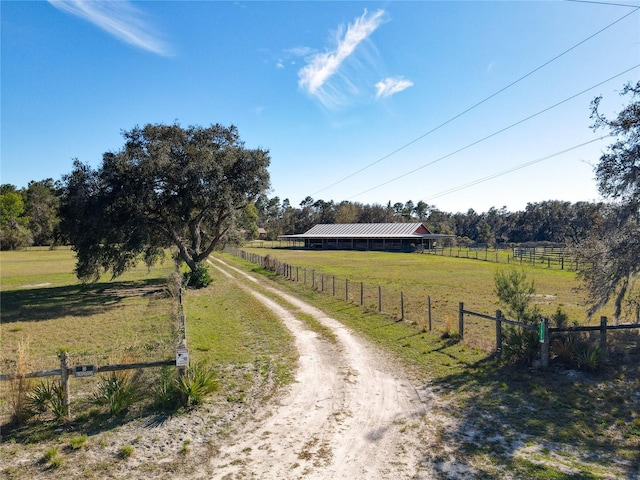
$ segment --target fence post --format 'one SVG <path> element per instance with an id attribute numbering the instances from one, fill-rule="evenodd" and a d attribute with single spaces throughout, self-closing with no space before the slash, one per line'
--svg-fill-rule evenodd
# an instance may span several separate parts
<path id="1" fill-rule="evenodd" d="M 543 318 L 541 322 L 540 340 L 541 344 L 541 368 L 547 368 L 549 363 L 549 349 L 550 344 L 548 324 L 548 318 Z"/>
<path id="2" fill-rule="evenodd" d="M 607 316 L 601 316 L 600 323 L 600 347 L 604 360 L 607 356 Z"/>
<path id="3" fill-rule="evenodd" d="M 501 356 L 502 336 L 502 331 L 501 322 L 502 314 L 501 310 L 496 310 L 496 352 L 498 356 Z"/>
<path id="4" fill-rule="evenodd" d="M 463 339 L 464 333 L 464 303 L 460 301 L 459 306 L 459 323 L 458 330 L 460 338 L 461 339 Z"/>
<path id="5" fill-rule="evenodd" d="M 326 274 L 322 273 L 321 278 L 321 291 L 324 292 L 324 283 L 325 275 Z"/>
<path id="6" fill-rule="evenodd" d="M 432 329 L 432 318 L 431 303 L 431 299 L 429 295 L 427 298 L 427 304 L 428 324 L 428 328 L 430 332 Z"/>
<path id="7" fill-rule="evenodd" d="M 382 287 L 378 286 L 378 311 L 381 312 L 382 310 L 382 295 L 381 288 Z"/>
<path id="8" fill-rule="evenodd" d="M 360 304 L 362 307 L 363 303 L 364 291 L 363 282 L 360 282 Z"/>
<path id="9" fill-rule="evenodd" d="M 400 292 L 401 308 L 401 320 L 404 320 L 404 296 L 402 291 Z"/>
<path id="10" fill-rule="evenodd" d="M 333 275 L 332 278 L 332 294 L 335 298 L 336 295 L 335 282 L 335 275 Z"/>
<path id="11" fill-rule="evenodd" d="M 61 379 L 60 381 L 63 393 L 63 417 L 68 420 L 70 417 L 69 401 L 70 397 L 69 380 L 69 353 L 65 351 L 60 353 Z"/>

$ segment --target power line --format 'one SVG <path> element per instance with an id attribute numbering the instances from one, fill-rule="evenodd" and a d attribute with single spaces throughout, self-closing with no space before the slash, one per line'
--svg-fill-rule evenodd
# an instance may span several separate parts
<path id="1" fill-rule="evenodd" d="M 555 157 L 590 144 L 604 139 L 612 135 L 606 135 L 601 137 L 585 142 L 563 150 L 532 161 L 527 162 L 514 167 L 473 181 L 459 186 L 448 189 L 433 195 L 424 200 L 427 201 L 435 199 L 476 185 L 499 177 L 530 166 Z"/>
<path id="2" fill-rule="evenodd" d="M 624 15 L 608 25 L 539 66 L 487 97 L 442 123 L 432 129 L 373 162 L 329 185 L 311 194 L 312 197 L 337 185 L 377 164 L 401 151 L 452 122 L 462 116 L 503 92 L 570 52 L 621 21 L 636 12 L 640 7 L 636 7 L 634 10 Z"/>
<path id="3" fill-rule="evenodd" d="M 575 3 L 579 3 L 594 4 L 598 5 L 615 6 L 633 8 L 639 8 L 638 5 L 634 5 L 617 3 L 612 3 L 600 1 L 588 0 L 564 0 L 566 1 Z"/>
<path id="4" fill-rule="evenodd" d="M 633 70 L 640 67 L 640 63 L 630 68 L 601 82 L 550 106 L 518 121 L 493 133 L 471 143 L 452 152 L 420 166 L 412 170 L 359 193 L 347 198 L 350 199 L 371 191 L 407 176 L 456 154 L 491 138 L 510 129 L 561 105 L 577 97 Z"/>

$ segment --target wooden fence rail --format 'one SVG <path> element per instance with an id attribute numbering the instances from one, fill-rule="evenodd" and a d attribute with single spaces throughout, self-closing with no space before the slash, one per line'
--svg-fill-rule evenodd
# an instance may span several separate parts
<path id="1" fill-rule="evenodd" d="M 39 378 L 51 376 L 60 376 L 60 382 L 63 392 L 63 400 L 64 418 L 70 418 L 70 394 L 69 379 L 72 377 L 87 377 L 92 376 L 96 373 L 149 368 L 168 366 L 177 366 L 177 360 L 167 360 L 148 362 L 125 364 L 117 364 L 101 366 L 87 365 L 70 366 L 68 353 L 64 352 L 60 357 L 61 367 L 57 369 L 39 371 L 21 374 L 14 373 L 6 374 L 0 374 L 0 381 L 6 381 L 19 380 L 29 378 Z M 178 366 L 179 369 L 183 367 Z"/>
<path id="2" fill-rule="evenodd" d="M 500 355 L 502 348 L 502 324 L 505 323 L 520 327 L 529 330 L 538 330 L 541 347 L 541 354 L 540 361 L 542 367 L 547 367 L 550 359 L 550 351 L 551 335 L 555 333 L 590 332 L 599 332 L 599 346 L 605 358 L 607 355 L 607 332 L 611 330 L 621 330 L 640 329 L 640 323 L 613 325 L 608 325 L 607 317 L 602 316 L 600 320 L 600 325 L 592 326 L 550 327 L 547 319 L 543 319 L 540 324 L 529 324 L 504 318 L 500 310 L 496 310 L 496 315 L 492 316 L 485 314 L 464 309 L 464 305 L 461 301 L 459 305 L 459 322 L 460 324 L 459 331 L 462 338 L 464 330 L 464 315 L 469 315 L 497 322 L 496 323 L 496 352 Z"/>

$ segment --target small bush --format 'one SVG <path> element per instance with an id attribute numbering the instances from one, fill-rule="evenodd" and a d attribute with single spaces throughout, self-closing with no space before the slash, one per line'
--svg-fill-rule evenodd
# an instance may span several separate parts
<path id="1" fill-rule="evenodd" d="M 275 272 L 277 268 L 277 260 L 273 257 L 271 255 L 267 255 L 264 257 L 263 264 L 263 268 L 268 271 L 273 272 Z"/>
<path id="2" fill-rule="evenodd" d="M 601 348 L 584 336 L 574 333 L 566 336 L 556 338 L 552 341 L 551 348 L 552 359 L 577 369 L 594 371 L 600 367 L 604 359 Z"/>
<path id="3" fill-rule="evenodd" d="M 602 363 L 603 357 L 602 351 L 598 345 L 586 344 L 576 352 L 576 364 L 577 368 L 592 371 L 594 371 L 598 369 Z"/>
<path id="4" fill-rule="evenodd" d="M 187 408 L 202 403 L 205 396 L 218 389 L 219 385 L 216 373 L 213 369 L 208 368 L 206 364 L 201 361 L 187 368 L 185 374 L 179 377 L 177 383 L 177 388 L 185 400 Z"/>
<path id="5" fill-rule="evenodd" d="M 49 409 L 54 394 L 53 392 L 54 382 L 46 381 L 47 382 L 42 382 L 34 386 L 28 395 L 30 405 L 34 412 L 43 413 Z"/>
<path id="6" fill-rule="evenodd" d="M 195 270 L 185 273 L 183 278 L 185 285 L 191 288 L 198 289 L 207 287 L 213 281 L 209 273 L 207 265 L 201 262 L 196 264 Z"/>
<path id="7" fill-rule="evenodd" d="M 50 402 L 51 411 L 55 419 L 59 420 L 63 418 L 67 415 L 67 408 L 64 404 L 64 390 L 61 382 L 57 381 L 58 382 L 53 382 L 52 389 L 52 396 Z"/>
<path id="8" fill-rule="evenodd" d="M 50 410 L 57 421 L 64 418 L 66 414 L 66 409 L 64 403 L 64 390 L 60 381 L 48 381 L 37 384 L 28 394 L 30 407 L 34 413 L 43 413 Z"/>
<path id="9" fill-rule="evenodd" d="M 153 407 L 162 411 L 172 410 L 178 407 L 180 403 L 180 392 L 178 388 L 176 372 L 175 368 L 171 367 L 165 367 L 162 371 L 161 375 L 153 390 Z"/>
<path id="10" fill-rule="evenodd" d="M 139 383 L 136 377 L 129 372 L 113 372 L 99 379 L 97 389 L 94 393 L 94 403 L 101 406 L 107 406 L 111 415 L 118 415 L 127 411 L 131 405 L 135 403 L 139 397 Z"/>
<path id="11" fill-rule="evenodd" d="M 538 357 L 540 347 L 538 333 L 537 331 L 526 329 L 519 327 L 507 326 L 503 335 L 502 355 L 505 360 L 515 362 L 521 362 L 530 364 Z"/>

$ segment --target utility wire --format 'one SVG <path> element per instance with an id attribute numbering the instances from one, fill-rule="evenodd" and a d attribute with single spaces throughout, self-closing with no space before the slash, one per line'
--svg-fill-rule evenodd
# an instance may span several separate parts
<path id="1" fill-rule="evenodd" d="M 640 63 L 595 85 L 584 90 L 533 114 L 495 132 L 443 156 L 431 161 L 405 173 L 352 196 L 347 199 L 350 199 L 359 196 L 407 176 L 456 154 L 491 138 L 510 129 L 544 113 L 565 103 L 581 95 L 637 68 L 640 67 Z"/>
<path id="2" fill-rule="evenodd" d="M 640 7 L 636 7 L 634 10 L 628 13 L 576 44 L 516 80 L 475 104 L 432 129 L 373 162 L 335 182 L 311 194 L 312 197 L 337 185 L 375 165 L 392 156 L 445 126 L 503 92 L 570 52 L 621 21 L 636 12 Z"/>
<path id="3" fill-rule="evenodd" d="M 473 181 L 456 187 L 451 188 L 435 194 L 425 199 L 427 201 L 435 199 L 476 185 L 499 177 L 527 167 L 555 157 L 590 144 L 604 139 L 612 135 L 606 135 L 601 137 L 585 142 L 563 150 L 532 161 L 527 162 L 514 167 Z"/>
<path id="4" fill-rule="evenodd" d="M 594 4 L 598 5 L 615 6 L 631 8 L 639 8 L 638 5 L 634 5 L 617 3 L 612 3 L 600 1 L 588 0 L 564 0 L 566 1 L 575 3 L 579 3 Z"/>

